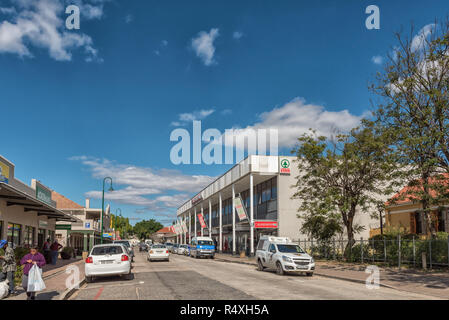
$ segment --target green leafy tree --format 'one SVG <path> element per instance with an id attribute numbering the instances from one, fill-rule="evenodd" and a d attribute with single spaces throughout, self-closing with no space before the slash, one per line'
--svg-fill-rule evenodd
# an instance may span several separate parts
<path id="1" fill-rule="evenodd" d="M 385 157 L 385 148 L 388 148 L 388 136 L 379 132 L 372 126 L 366 126 L 361 128 L 355 128 L 348 134 L 340 134 L 330 140 L 323 136 L 317 136 L 315 131 L 302 135 L 298 140 L 300 145 L 293 151 L 297 157 L 297 164 L 301 174 L 297 178 L 296 191 L 293 197 L 301 200 L 298 217 L 304 220 L 304 229 L 319 238 L 330 239 L 343 227 L 349 240 L 346 251 L 354 244 L 354 234 L 363 230 L 364 227 L 353 223 L 358 208 L 365 213 L 370 211 L 378 198 L 391 192 L 391 188 L 385 182 L 392 177 L 395 167 L 394 159 Z"/>
<path id="2" fill-rule="evenodd" d="M 144 220 L 140 222 L 136 223 L 133 229 L 135 235 L 140 239 L 146 239 L 150 237 L 150 235 L 163 228 L 163 225 L 159 222 L 153 219 L 149 219 L 151 220 Z"/>
<path id="3" fill-rule="evenodd" d="M 416 36 L 412 26 L 409 36 L 396 32 L 397 45 L 385 64 L 383 72 L 378 72 L 375 83 L 371 85 L 371 89 L 379 98 L 377 108 L 374 112 L 375 124 L 394 137 L 392 146 L 389 150 L 394 153 L 397 160 L 403 168 L 401 179 L 411 184 L 408 193 L 391 200 L 391 204 L 406 197 L 411 198 L 421 203 L 428 229 L 434 236 L 436 232 L 430 208 L 448 200 L 447 188 L 448 178 L 442 172 L 449 173 L 449 23 L 447 19 L 444 23 L 428 26 L 426 31 Z"/>
<path id="4" fill-rule="evenodd" d="M 129 218 L 124 217 L 112 214 L 111 213 L 112 225 L 113 227 L 120 232 L 121 239 L 122 238 L 127 238 L 131 235 L 133 234 L 133 228 L 131 224 L 129 222 Z"/>

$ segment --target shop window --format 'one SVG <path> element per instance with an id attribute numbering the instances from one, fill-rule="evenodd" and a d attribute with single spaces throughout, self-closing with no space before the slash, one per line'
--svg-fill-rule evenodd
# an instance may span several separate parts
<path id="1" fill-rule="evenodd" d="M 14 248 L 20 245 L 21 243 L 21 229 L 22 229 L 21 225 L 18 224 L 8 223 L 7 237 L 7 241 L 10 243 L 12 243 Z"/>
<path id="2" fill-rule="evenodd" d="M 35 230 L 35 228 L 30 226 L 26 226 L 25 229 L 25 235 L 24 244 L 31 246 L 34 244 Z"/>
<path id="3" fill-rule="evenodd" d="M 41 248 L 42 248 L 44 243 L 46 239 L 45 238 L 45 229 L 38 229 L 38 247 Z"/>

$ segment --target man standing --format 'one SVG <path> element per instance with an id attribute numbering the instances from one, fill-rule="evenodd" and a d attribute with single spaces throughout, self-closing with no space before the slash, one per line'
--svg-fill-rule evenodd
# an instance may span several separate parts
<path id="1" fill-rule="evenodd" d="M 7 240 L 0 240 L 0 249 L 4 249 L 5 253 L 4 256 L 0 256 L 2 271 L 0 274 L 0 281 L 8 280 L 9 284 L 9 295 L 14 295 L 18 293 L 15 290 L 15 285 L 14 281 L 16 268 L 16 264 L 14 250 L 8 246 Z"/>

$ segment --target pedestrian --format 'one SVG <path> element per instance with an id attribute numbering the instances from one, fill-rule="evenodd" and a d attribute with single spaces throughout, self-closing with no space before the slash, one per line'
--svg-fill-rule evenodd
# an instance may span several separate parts
<path id="1" fill-rule="evenodd" d="M 51 260 L 51 249 L 50 251 L 51 241 L 49 237 L 44 243 L 43 245 L 43 249 L 44 257 L 47 265 L 48 264 L 49 264 Z"/>
<path id="2" fill-rule="evenodd" d="M 9 295 L 16 295 L 14 277 L 15 279 L 16 264 L 14 250 L 9 247 L 7 240 L 0 240 L 0 249 L 4 249 L 5 253 L 4 256 L 0 256 L 2 271 L 0 274 L 0 281 L 8 280 L 9 288 Z"/>
<path id="3" fill-rule="evenodd" d="M 55 266 L 58 258 L 59 253 L 59 249 L 62 248 L 62 245 L 58 243 L 59 242 L 55 239 L 53 243 L 50 247 L 51 253 L 51 264 Z"/>
<path id="4" fill-rule="evenodd" d="M 28 276 L 29 272 L 33 265 L 35 265 L 41 268 L 46 264 L 44 256 L 40 253 L 39 254 L 38 249 L 37 247 L 33 247 L 30 249 L 30 253 L 26 254 L 21 260 L 19 264 L 24 265 L 23 272 L 22 282 L 22 286 L 26 292 L 27 296 L 27 300 L 35 300 L 35 292 L 28 292 Z"/>

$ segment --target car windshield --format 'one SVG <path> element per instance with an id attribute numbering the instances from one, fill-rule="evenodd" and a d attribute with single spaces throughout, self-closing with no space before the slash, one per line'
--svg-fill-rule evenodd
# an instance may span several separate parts
<path id="1" fill-rule="evenodd" d="M 213 242 L 209 240 L 198 240 L 198 244 L 201 245 L 213 245 Z"/>
<path id="2" fill-rule="evenodd" d="M 114 243 L 122 244 L 129 247 L 130 246 L 128 242 L 126 241 L 115 241 Z"/>
<path id="3" fill-rule="evenodd" d="M 305 253 L 302 248 L 298 245 L 290 244 L 278 244 L 277 247 L 278 247 L 278 251 L 284 253 Z"/>
<path id="4" fill-rule="evenodd" d="M 153 249 L 157 249 L 166 248 L 166 246 L 162 245 L 153 245 L 152 247 Z"/>
<path id="5" fill-rule="evenodd" d="M 122 254 L 123 252 L 122 247 L 120 246 L 106 246 L 102 247 L 94 247 L 92 250 L 92 251 L 91 255 L 95 256 L 102 255 L 107 255 Z"/>

